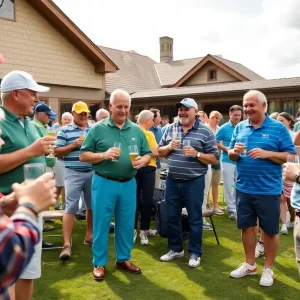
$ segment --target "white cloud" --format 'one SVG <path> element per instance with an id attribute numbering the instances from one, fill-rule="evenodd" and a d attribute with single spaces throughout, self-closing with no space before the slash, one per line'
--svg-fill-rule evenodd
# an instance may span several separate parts
<path id="1" fill-rule="evenodd" d="M 299 64 L 300 38 L 300 0 L 254 0 L 245 2 L 238 0 L 228 0 L 228 5 L 224 5 L 223 0 L 187 0 L 183 2 L 179 0 L 167 0 L 163 1 L 153 0 L 149 2 L 134 0 L 129 1 L 113 0 L 109 1 L 89 0 L 73 0 L 71 5 L 69 0 L 55 0 L 55 2 L 96 44 L 118 49 L 135 51 L 159 61 L 159 37 L 167 35 L 174 38 L 174 60 L 179 59 L 203 56 L 207 54 L 222 54 L 224 58 L 239 62 L 263 76 L 269 78 L 300 76 Z"/>

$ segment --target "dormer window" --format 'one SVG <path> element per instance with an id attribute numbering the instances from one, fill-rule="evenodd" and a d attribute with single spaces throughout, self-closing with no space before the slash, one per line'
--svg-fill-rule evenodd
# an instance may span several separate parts
<path id="1" fill-rule="evenodd" d="M 208 76 L 208 81 L 217 81 L 217 69 L 212 69 L 208 70 L 208 74 L 207 78 Z"/>

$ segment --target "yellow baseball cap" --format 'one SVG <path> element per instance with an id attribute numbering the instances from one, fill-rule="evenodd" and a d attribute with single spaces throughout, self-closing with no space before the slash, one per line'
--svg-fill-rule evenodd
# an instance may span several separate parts
<path id="1" fill-rule="evenodd" d="M 90 113 L 90 109 L 89 111 L 87 104 L 81 101 L 78 102 L 77 102 L 73 105 L 72 109 L 72 113 L 74 111 L 78 114 L 82 113 L 83 112 Z"/>

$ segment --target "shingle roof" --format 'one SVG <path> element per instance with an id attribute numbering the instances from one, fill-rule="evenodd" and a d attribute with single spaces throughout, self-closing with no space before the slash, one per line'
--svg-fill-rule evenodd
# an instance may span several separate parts
<path id="1" fill-rule="evenodd" d="M 300 89 L 300 77 L 295 77 L 293 78 L 285 78 L 279 79 L 248 81 L 217 84 L 206 84 L 195 86 L 172 88 L 168 88 L 145 91 L 138 92 L 131 95 L 132 99 L 152 98 L 167 97 L 183 96 L 185 97 L 191 95 L 205 95 L 219 93 L 225 93 L 244 92 L 251 89 L 265 90 L 288 89 Z"/>
<path id="2" fill-rule="evenodd" d="M 244 76 L 250 80 L 257 80 L 264 79 L 263 77 L 249 69 L 243 65 L 239 63 L 229 60 L 223 58 L 219 56 L 214 56 L 214 58 L 225 64 L 232 69 Z"/>
<path id="3" fill-rule="evenodd" d="M 114 73 L 106 74 L 106 92 L 110 93 L 114 90 L 118 88 L 124 89 L 130 93 L 142 90 L 158 89 L 160 86 L 156 73 L 154 66 L 155 61 L 146 56 L 141 55 L 133 51 L 125 51 L 99 46 L 99 48 L 120 68 Z"/>
<path id="4" fill-rule="evenodd" d="M 181 60 L 166 62 L 156 63 L 154 66 L 157 72 L 160 83 L 162 87 L 172 86 L 179 80 L 195 66 L 205 57 L 199 57 L 197 58 L 196 58 Z"/>
<path id="5" fill-rule="evenodd" d="M 201 57 L 189 59 L 173 61 L 160 63 L 155 64 L 155 68 L 157 71 L 161 86 L 164 87 L 173 86 L 177 82 L 185 75 L 194 67 L 200 63 L 206 56 L 205 57 Z M 250 80 L 259 80 L 264 78 L 247 68 L 241 64 L 228 60 L 216 55 L 212 55 L 213 57 L 229 67 L 238 73 L 242 75 Z"/>

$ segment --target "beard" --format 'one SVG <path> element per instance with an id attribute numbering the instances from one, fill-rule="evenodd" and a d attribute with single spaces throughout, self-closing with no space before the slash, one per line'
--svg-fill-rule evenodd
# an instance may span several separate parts
<path id="1" fill-rule="evenodd" d="M 188 117 L 180 117 L 179 120 L 181 124 L 186 125 L 190 123 L 188 122 L 190 122 Z"/>

